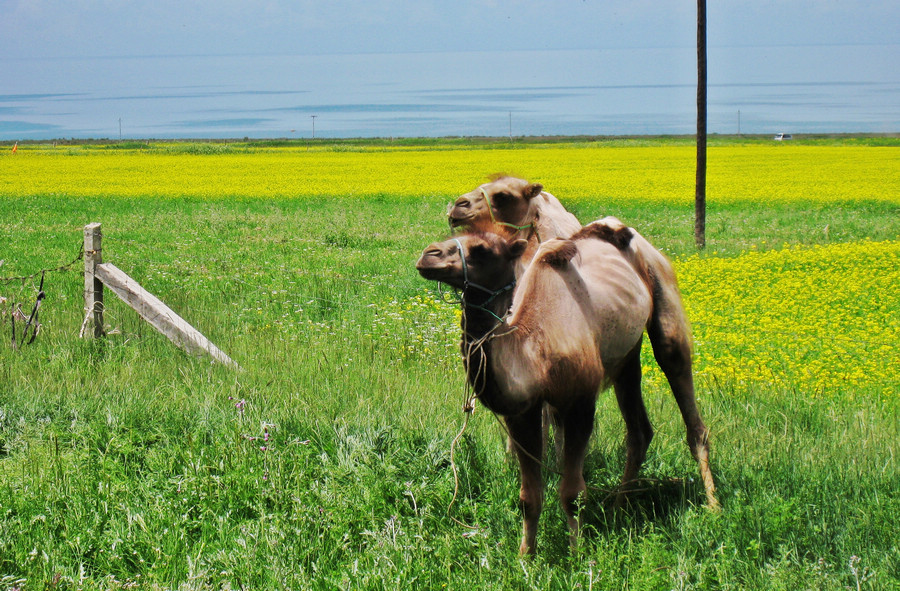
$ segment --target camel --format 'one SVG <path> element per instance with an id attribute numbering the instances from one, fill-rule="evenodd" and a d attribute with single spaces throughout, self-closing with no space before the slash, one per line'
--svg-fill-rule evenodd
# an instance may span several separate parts
<path id="1" fill-rule="evenodd" d="M 540 244 L 516 289 L 516 263 L 529 247 L 527 239 L 508 239 L 492 231 L 476 230 L 427 247 L 415 266 L 422 276 L 461 289 L 463 306 L 462 337 L 467 378 L 482 405 L 502 416 L 513 442 L 520 469 L 520 504 L 523 514 L 522 555 L 535 553 L 538 522 L 543 503 L 542 461 L 546 436 L 542 427 L 542 409 L 546 404 L 556 412 L 564 437 L 559 494 L 569 527 L 571 544 L 577 544 L 579 529 L 577 502 L 586 489 L 582 470 L 593 423 L 598 392 L 612 383 L 626 426 L 626 461 L 622 483 L 634 481 L 653 435 L 641 394 L 640 350 L 644 328 L 652 312 L 651 293 L 623 253 L 633 236 L 628 228 L 611 229 L 603 224 L 591 224 L 567 240 L 555 239 Z"/>
<path id="2" fill-rule="evenodd" d="M 555 196 L 543 190 L 543 185 L 504 175 L 497 175 L 492 182 L 484 184 L 458 198 L 448 208 L 447 214 L 451 227 L 465 227 L 490 221 L 514 232 L 517 237 L 526 239 L 528 243 L 526 251 L 517 263 L 517 276 L 521 276 L 541 242 L 555 238 L 567 238 L 582 228 L 581 224 L 575 216 L 566 210 Z"/>
<path id="3" fill-rule="evenodd" d="M 708 432 L 697 407 L 692 368 L 692 342 L 690 328 L 682 303 L 674 270 L 670 261 L 633 228 L 628 228 L 617 218 L 610 216 L 591 223 L 595 227 L 606 227 L 609 233 L 616 234 L 626 229 L 630 231 L 631 239 L 622 252 L 649 290 L 652 300 L 652 310 L 646 328 L 656 361 L 666 377 L 677 403 L 686 427 L 688 445 L 693 455 L 706 469 L 702 471 L 710 508 L 717 509 L 719 505 L 715 498 L 712 476 L 708 469 L 709 455 Z M 527 254 L 536 252 L 539 243 L 553 238 L 567 238 L 579 230 L 573 226 L 578 222 L 555 197 L 543 191 L 542 185 L 501 175 L 458 198 L 447 210 L 451 227 L 470 226 L 490 221 L 503 224 L 529 243 L 528 250 L 517 265 L 517 277 L 521 277 L 530 259 Z"/>

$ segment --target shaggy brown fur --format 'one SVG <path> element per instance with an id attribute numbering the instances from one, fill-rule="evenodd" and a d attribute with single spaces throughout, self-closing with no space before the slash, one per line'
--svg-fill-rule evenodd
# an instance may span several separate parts
<path id="1" fill-rule="evenodd" d="M 623 251 L 628 249 L 635 234 L 634 230 L 623 225 L 618 227 L 611 226 L 604 223 L 593 223 L 584 227 L 572 236 L 572 240 L 577 240 L 583 238 L 593 238 L 606 241 L 612 244 Z"/>
<path id="2" fill-rule="evenodd" d="M 538 262 L 543 263 L 558 269 L 562 269 L 566 267 L 571 260 L 578 252 L 577 246 L 573 240 L 556 240 L 554 244 L 548 242 L 544 244 L 551 245 L 545 251 Z"/>

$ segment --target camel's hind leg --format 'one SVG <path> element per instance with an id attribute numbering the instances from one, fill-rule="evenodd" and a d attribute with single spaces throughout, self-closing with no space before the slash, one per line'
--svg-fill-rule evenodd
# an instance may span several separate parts
<path id="1" fill-rule="evenodd" d="M 665 374 L 680 410 L 687 432 L 687 442 L 693 455 L 698 462 L 702 480 L 704 484 L 708 506 L 712 509 L 717 509 L 719 504 L 715 496 L 715 486 L 709 463 L 709 453 L 708 430 L 701 417 L 696 401 L 693 377 L 689 328 L 680 299 L 674 287 L 667 289 L 659 285 L 654 294 L 654 312 L 648 327 L 648 332 L 656 361 Z"/>
<path id="2" fill-rule="evenodd" d="M 544 444 L 542 422 L 542 405 L 536 404 L 523 414 L 505 418 L 511 444 L 519 462 L 521 483 L 520 492 L 520 506 L 523 513 L 523 536 L 520 548 L 520 554 L 534 554 L 536 549 L 536 538 L 539 519 L 543 503 L 543 483 L 541 469 Z"/>
<path id="3" fill-rule="evenodd" d="M 653 430 L 643 401 L 641 389 L 640 342 L 625 361 L 618 377 L 613 384 L 619 407 L 626 425 L 626 462 L 622 480 L 622 487 L 625 492 L 630 484 L 636 479 L 641 466 L 646 456 L 646 452 L 653 437 Z M 621 506 L 624 499 L 621 495 L 616 499 L 616 506 Z"/>
<path id="4" fill-rule="evenodd" d="M 647 329 L 656 360 L 666 376 L 680 409 L 687 431 L 688 444 L 699 465 L 706 492 L 708 507 L 717 509 L 719 505 L 715 497 L 715 487 L 709 464 L 708 431 L 700 416 L 696 403 L 691 363 L 691 342 L 689 325 L 682 304 L 674 270 L 670 261 L 633 228 L 633 235 L 626 252 L 634 267 L 646 282 L 652 296 L 653 310 Z M 605 225 L 615 230 L 624 226 L 620 220 L 608 217 L 593 223 Z"/>

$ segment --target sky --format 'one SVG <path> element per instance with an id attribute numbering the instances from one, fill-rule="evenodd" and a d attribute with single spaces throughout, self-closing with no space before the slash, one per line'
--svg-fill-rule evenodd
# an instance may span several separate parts
<path id="1" fill-rule="evenodd" d="M 368 53 L 665 47 L 689 47 L 696 43 L 696 3 L 683 0 L 443 0 L 438 2 L 422 0 L 0 0 L 0 52 L 5 58 L 187 55 L 234 55 Z M 708 3 L 709 46 L 895 44 L 900 26 L 900 3 L 895 0 L 713 0 Z"/>
<path id="2" fill-rule="evenodd" d="M 696 77 L 696 2 L 679 0 L 0 0 L 0 139 L 121 136 L 156 137 L 185 134 L 205 137 L 282 136 L 311 112 L 339 109 L 342 113 L 320 118 L 322 133 L 378 135 L 503 134 L 506 119 L 517 115 L 522 134 L 589 133 L 691 133 L 694 102 L 690 87 Z M 711 131 L 760 133 L 788 124 L 795 130 L 896 132 L 900 126 L 900 0 L 707 0 Z M 502 95 L 476 96 L 472 91 L 530 90 L 531 94 L 504 102 Z M 412 105 L 411 96 L 441 90 Z M 447 91 L 470 92 L 468 97 L 446 95 Z"/>

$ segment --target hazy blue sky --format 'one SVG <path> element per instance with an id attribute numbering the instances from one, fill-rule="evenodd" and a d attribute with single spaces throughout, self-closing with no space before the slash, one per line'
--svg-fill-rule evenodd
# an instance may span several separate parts
<path id="1" fill-rule="evenodd" d="M 438 0 L 203 0 L 0 0 L 0 52 L 5 58 L 173 55 L 295 54 L 526 49 L 586 49 L 693 46 L 695 39 L 695 2 L 688 0 Z M 896 0 L 709 0 L 709 46 L 876 44 L 896 44 L 900 27 L 900 3 Z"/>
<path id="2" fill-rule="evenodd" d="M 321 135 L 495 135 L 514 132 L 536 135 L 565 134 L 690 133 L 694 127 L 696 65 L 696 2 L 690 0 L 77 0 L 0 0 L 0 139 L 133 136 L 138 137 L 281 137 L 306 129 L 315 114 Z M 710 128 L 713 132 L 896 132 L 900 126 L 900 0 L 709 0 Z"/>

